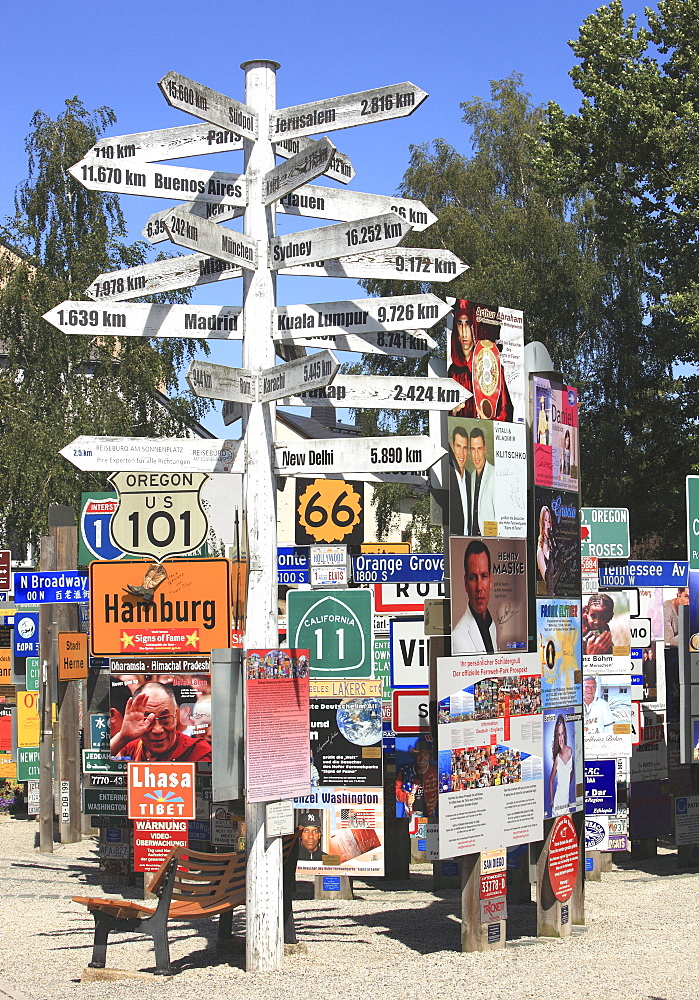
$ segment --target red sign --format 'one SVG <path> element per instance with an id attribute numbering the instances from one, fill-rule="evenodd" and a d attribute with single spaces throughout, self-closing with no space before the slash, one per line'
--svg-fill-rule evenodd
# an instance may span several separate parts
<path id="1" fill-rule="evenodd" d="M 128 818 L 133 819 L 184 820 L 195 819 L 195 763 L 138 763 L 130 762 L 128 766 Z"/>
<path id="2" fill-rule="evenodd" d="M 0 550 L 0 591 L 11 591 L 11 550 Z"/>
<path id="3" fill-rule="evenodd" d="M 579 865 L 579 848 L 577 834 L 573 822 L 569 816 L 561 816 L 555 821 L 549 844 L 548 865 L 549 878 L 554 896 L 561 902 L 566 902 L 572 895 L 577 877 Z"/>
<path id="4" fill-rule="evenodd" d="M 429 690 L 425 687 L 416 689 L 394 690 L 392 711 L 393 719 L 392 728 L 395 733 L 415 733 L 430 729 L 429 706 Z"/>
<path id="5" fill-rule="evenodd" d="M 506 895 L 507 889 L 507 876 L 506 872 L 494 874 L 480 875 L 480 899 L 486 899 L 498 897 Z"/>
<path id="6" fill-rule="evenodd" d="M 142 872 L 156 872 L 174 847 L 188 847 L 188 822 L 184 820 L 135 820 L 134 825 L 134 870 Z"/>

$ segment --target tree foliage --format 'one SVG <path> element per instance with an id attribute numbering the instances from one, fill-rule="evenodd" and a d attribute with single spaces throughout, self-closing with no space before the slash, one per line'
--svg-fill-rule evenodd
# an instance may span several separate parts
<path id="1" fill-rule="evenodd" d="M 17 187 L 14 213 L 0 230 L 4 246 L 0 248 L 0 324 L 4 367 L 0 371 L 0 437 L 4 472 L 0 480 L 0 542 L 19 550 L 46 531 L 48 506 L 52 501 L 75 505 L 82 489 L 106 487 L 104 476 L 80 473 L 57 453 L 78 434 L 132 436 L 176 435 L 190 426 L 201 409 L 188 398 L 178 396 L 178 369 L 201 343 L 65 335 L 42 319 L 42 314 L 63 300 L 85 298 L 84 291 L 99 273 L 146 262 L 146 244 L 125 242 L 126 228 L 116 195 L 88 192 L 67 173 L 67 168 L 82 158 L 104 131 L 115 122 L 114 112 L 105 107 L 89 113 L 77 97 L 67 100 L 65 111 L 54 120 L 37 110 L 27 140 L 28 178 Z M 164 407 L 163 394 L 172 400 Z"/>

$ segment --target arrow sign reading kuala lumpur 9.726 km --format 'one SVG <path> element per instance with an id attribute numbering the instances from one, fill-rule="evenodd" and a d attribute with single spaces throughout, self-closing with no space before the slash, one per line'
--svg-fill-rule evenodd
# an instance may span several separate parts
<path id="1" fill-rule="evenodd" d="M 233 129 L 242 136 L 253 140 L 257 138 L 258 115 L 254 109 L 214 90 L 198 83 L 177 73 L 170 71 L 163 76 L 158 85 L 169 105 L 220 127 Z"/>
<path id="2" fill-rule="evenodd" d="M 294 476 L 341 473 L 355 474 L 359 473 L 424 472 L 446 454 L 446 450 L 430 437 L 417 435 L 412 437 L 343 438 L 283 442 L 275 444 L 275 473 L 279 475 Z"/>
<path id="3" fill-rule="evenodd" d="M 273 238 L 269 241 L 271 269 L 276 270 L 298 263 L 309 264 L 360 252 L 395 247 L 406 238 L 412 227 L 393 212 L 347 223 L 313 229 Z"/>
<path id="4" fill-rule="evenodd" d="M 43 315 L 44 319 L 63 332 L 74 334 L 126 337 L 166 338 L 242 340 L 242 324 L 238 321 L 243 308 L 237 306 L 221 306 L 190 304 L 121 303 L 116 307 L 98 308 L 93 301 L 66 300 Z"/>
<path id="5" fill-rule="evenodd" d="M 226 228 L 204 219 L 199 219 L 191 215 L 184 209 L 178 208 L 167 214 L 163 221 L 172 243 L 198 251 L 250 270 L 255 270 L 257 266 L 257 243 L 249 237 Z"/>
<path id="6" fill-rule="evenodd" d="M 306 104 L 276 110 L 271 116 L 269 137 L 272 141 L 299 136 L 305 136 L 411 115 L 429 95 L 425 91 L 409 82 L 398 84 L 335 97 Z"/>
<path id="7" fill-rule="evenodd" d="M 432 293 L 281 306 L 273 309 L 273 330 L 276 338 L 283 334 L 288 339 L 300 339 L 307 336 L 343 333 L 361 334 L 370 332 L 428 328 L 436 324 L 450 312 L 451 307 Z"/>
<path id="8" fill-rule="evenodd" d="M 243 175 L 194 168 L 137 162 L 124 165 L 108 163 L 86 157 L 68 169 L 69 173 L 88 190 L 188 201 L 194 198 L 199 201 L 216 203 L 225 202 L 244 206 L 247 202 L 247 181 Z"/>
<path id="9" fill-rule="evenodd" d="M 242 473 L 244 469 L 242 442 L 238 440 L 116 437 L 100 436 L 79 436 L 60 451 L 61 455 L 81 471 L 112 471 L 116 470 L 139 472 L 168 472 L 171 481 L 173 473 L 194 472 L 217 473 Z"/>

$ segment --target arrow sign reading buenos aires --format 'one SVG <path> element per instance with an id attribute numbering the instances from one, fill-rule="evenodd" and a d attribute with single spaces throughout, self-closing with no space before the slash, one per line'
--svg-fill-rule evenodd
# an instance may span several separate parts
<path id="1" fill-rule="evenodd" d="M 65 333 L 99 336 L 135 337 L 242 340 L 242 324 L 238 323 L 243 308 L 235 306 L 218 306 L 194 304 L 174 305 L 135 303 L 123 303 L 116 309 L 98 309 L 93 301 L 66 300 L 43 315 L 44 319 Z"/>
<path id="2" fill-rule="evenodd" d="M 184 203 L 176 207 L 180 210 L 198 218 L 222 222 L 244 215 L 245 208 L 240 206 L 221 203 L 195 202 Z M 165 220 L 172 210 L 172 207 L 152 214 L 148 219 L 140 234 L 154 244 L 160 243 L 169 239 L 165 224 Z"/>
<path id="3" fill-rule="evenodd" d="M 340 375 L 327 387 L 287 397 L 281 401 L 282 405 L 313 406 L 322 403 L 340 407 L 355 408 L 448 410 L 461 405 L 473 394 L 451 378 L 437 378 Z"/>
<path id="4" fill-rule="evenodd" d="M 82 471 L 107 471 L 168 472 L 171 477 L 173 472 L 242 473 L 244 469 L 242 442 L 238 440 L 116 437 L 79 436 L 60 451 L 61 455 Z"/>
<path id="5" fill-rule="evenodd" d="M 357 253 L 361 250 L 379 249 L 397 246 L 408 234 L 412 227 L 393 212 L 353 222 L 307 230 L 269 240 L 270 266 L 273 270 L 299 262 L 307 264 Z"/>
<path id="6" fill-rule="evenodd" d="M 343 184 L 349 183 L 356 175 L 356 171 L 347 155 L 335 150 L 331 160 L 323 174 Z M 310 146 L 314 140 L 303 137 L 277 142 L 275 146 L 275 151 L 280 157 L 288 158 L 295 155 Z"/>
<path id="7" fill-rule="evenodd" d="M 399 331 L 385 331 L 381 330 L 362 334 L 331 334 L 298 336 L 298 331 L 275 334 L 275 343 L 315 348 L 327 348 L 340 351 L 401 357 L 421 357 L 437 347 L 437 343 L 423 330 Z"/>
<path id="8" fill-rule="evenodd" d="M 258 113 L 250 107 L 181 75 L 172 71 L 165 74 L 158 84 L 168 104 L 222 128 L 234 128 L 240 135 L 253 140 L 257 138 Z"/>
<path id="9" fill-rule="evenodd" d="M 280 268 L 279 273 L 287 275 L 359 278 L 378 278 L 431 283 L 438 282 L 450 282 L 470 268 L 449 250 L 409 247 L 399 250 L 373 250 L 337 259 L 328 259 L 323 262 L 312 264 L 304 261 L 296 265 Z"/>
<path id="10" fill-rule="evenodd" d="M 300 391 L 308 391 L 329 385 L 335 377 L 341 365 L 330 350 L 323 350 L 317 353 L 262 371 L 259 377 L 258 399 L 262 402 L 269 402 Z"/>
<path id="11" fill-rule="evenodd" d="M 238 266 L 251 270 L 257 269 L 257 244 L 255 240 L 205 219 L 196 218 L 186 211 L 178 208 L 171 211 L 163 221 L 171 241 L 178 245 L 201 252 Z"/>
<path id="12" fill-rule="evenodd" d="M 195 395 L 206 398 L 247 403 L 253 403 L 256 399 L 257 380 L 251 371 L 204 361 L 192 361 L 186 375 L 186 381 Z"/>
<path id="13" fill-rule="evenodd" d="M 432 293 L 401 296 L 369 298 L 331 302 L 290 305 L 274 308 L 273 313 L 273 328 L 275 337 L 283 333 L 293 340 L 316 334 L 361 333 L 433 326 L 450 312 L 451 307 Z"/>
<path id="14" fill-rule="evenodd" d="M 122 166 L 86 157 L 69 168 L 68 172 L 85 187 L 89 190 L 189 201 L 194 197 L 203 202 L 227 202 L 243 206 L 247 204 L 247 182 L 243 175 L 178 166 L 155 164 L 140 161 Z"/>
<path id="15" fill-rule="evenodd" d="M 281 442 L 275 445 L 275 473 L 282 475 L 300 475 L 336 473 L 358 473 L 423 472 L 447 453 L 438 443 L 427 436 L 410 437 L 335 438 L 315 440 Z"/>
<path id="16" fill-rule="evenodd" d="M 393 212 L 399 215 L 417 231 L 422 231 L 437 221 L 437 217 L 421 201 L 307 184 L 279 200 L 276 208 L 282 213 L 299 216 L 350 221 L 386 212 Z"/>
<path id="17" fill-rule="evenodd" d="M 228 262 L 199 253 L 182 256 L 101 274 L 85 291 L 88 296 L 98 302 L 121 301 L 156 293 L 168 291 L 190 286 L 196 286 L 242 276 L 242 270 Z"/>
<path id="18" fill-rule="evenodd" d="M 428 97 L 427 93 L 408 81 L 394 85 L 368 90 L 278 110 L 270 115 L 270 131 L 269 136 L 272 141 L 300 136 L 307 136 L 373 122 L 408 116 Z"/>
<path id="19" fill-rule="evenodd" d="M 263 183 L 263 204 L 268 205 L 293 191 L 302 185 L 324 173 L 331 161 L 337 147 L 326 137 L 312 143 L 285 162 L 275 167 L 264 176 Z"/>
<path id="20" fill-rule="evenodd" d="M 242 136 L 228 129 L 214 128 L 208 122 L 189 125 L 100 139 L 88 152 L 88 157 L 110 162 L 130 159 L 145 162 L 151 162 L 200 155 L 215 152 L 224 152 L 240 150 L 244 147 Z"/>

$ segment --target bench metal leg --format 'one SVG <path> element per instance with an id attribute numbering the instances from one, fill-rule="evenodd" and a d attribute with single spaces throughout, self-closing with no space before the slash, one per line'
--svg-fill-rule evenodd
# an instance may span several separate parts
<path id="1" fill-rule="evenodd" d="M 109 932 L 114 928 L 114 921 L 106 915 L 98 912 L 94 912 L 95 930 L 94 934 L 92 959 L 88 964 L 90 968 L 104 968 L 106 964 L 106 956 Z"/>
<path id="2" fill-rule="evenodd" d="M 217 935 L 218 940 L 230 939 L 232 935 L 232 910 L 227 910 L 229 911 L 219 914 L 218 929 Z"/>
<path id="3" fill-rule="evenodd" d="M 166 927 L 153 935 L 155 952 L 156 966 L 156 974 L 163 975 L 171 975 L 169 944 Z"/>

